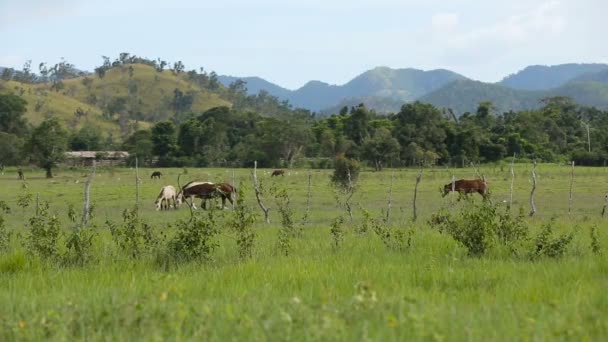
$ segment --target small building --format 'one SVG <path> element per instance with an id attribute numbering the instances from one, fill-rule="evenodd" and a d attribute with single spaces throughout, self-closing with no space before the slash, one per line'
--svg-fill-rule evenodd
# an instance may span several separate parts
<path id="1" fill-rule="evenodd" d="M 123 151 L 70 151 L 66 153 L 66 165 L 77 167 L 83 167 L 92 166 L 95 160 L 97 166 L 125 166 L 130 153 Z"/>

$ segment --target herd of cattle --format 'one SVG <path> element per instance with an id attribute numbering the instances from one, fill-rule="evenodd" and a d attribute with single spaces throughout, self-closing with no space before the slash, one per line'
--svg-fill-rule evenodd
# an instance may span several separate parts
<path id="1" fill-rule="evenodd" d="M 198 198 L 202 199 L 201 206 L 202 209 L 207 209 L 207 200 L 220 197 L 222 201 L 222 209 L 226 209 L 226 199 L 234 206 L 234 195 L 237 189 L 232 185 L 228 183 L 217 183 L 201 181 L 192 181 L 182 186 L 179 192 L 171 185 L 163 186 L 155 202 L 156 210 L 165 210 L 173 208 L 178 209 L 184 201 L 193 209 L 197 209 L 193 199 Z M 445 185 L 443 189 L 444 198 L 448 193 L 452 191 L 467 195 L 473 193 L 479 193 L 484 200 L 488 198 L 489 192 L 489 188 L 487 182 L 483 179 L 466 180 L 462 179 L 451 182 Z M 284 170 L 274 170 L 270 176 L 284 176 Z M 151 178 L 160 178 L 162 174 L 158 170 L 152 173 Z M 186 201 L 190 198 L 190 202 Z"/>

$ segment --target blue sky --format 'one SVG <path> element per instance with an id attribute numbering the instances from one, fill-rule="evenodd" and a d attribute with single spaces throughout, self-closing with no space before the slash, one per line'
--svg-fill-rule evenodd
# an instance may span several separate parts
<path id="1" fill-rule="evenodd" d="M 246 0 L 200 1 L 112 0 L 0 0 L 0 66 L 20 68 L 29 58 L 36 67 L 40 62 L 57 63 L 62 56 L 81 69 L 90 70 L 102 63 L 101 55 L 116 57 L 122 51 L 154 59 L 159 57 L 170 62 L 181 60 L 188 69 L 204 68 L 221 74 L 239 76 L 259 76 L 290 89 L 298 88 L 310 80 L 320 80 L 332 84 L 342 84 L 364 71 L 379 66 L 428 69 L 445 68 L 482 81 L 496 81 L 531 64 L 551 65 L 572 62 L 593 62 L 608 63 L 608 22 L 605 18 L 608 11 L 608 0 L 522 0 L 500 1 L 474 0 L 379 0 L 367 1 L 349 0 L 324 1 Z"/>

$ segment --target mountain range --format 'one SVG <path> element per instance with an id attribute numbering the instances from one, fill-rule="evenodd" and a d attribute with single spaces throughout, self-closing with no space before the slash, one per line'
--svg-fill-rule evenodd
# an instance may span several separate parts
<path id="1" fill-rule="evenodd" d="M 479 102 L 492 101 L 499 112 L 514 110 L 532 109 L 538 107 L 542 98 L 554 96 L 569 96 L 579 103 L 584 105 L 608 108 L 608 64 L 576 64 L 572 63 L 552 66 L 532 65 L 518 72 L 507 76 L 497 83 L 489 83 L 476 81 L 454 72 L 442 69 L 426 71 L 415 69 L 393 69 L 386 67 L 378 67 L 367 71 L 342 85 L 332 85 L 319 81 L 311 81 L 295 91 L 287 89 L 258 77 L 219 76 L 219 80 L 226 86 L 238 79 L 245 81 L 248 93 L 253 94 L 265 91 L 281 100 L 286 100 L 294 106 L 304 108 L 323 114 L 335 113 L 345 106 L 352 106 L 361 103 L 381 113 L 396 112 L 405 103 L 417 100 L 427 102 L 439 107 L 452 109 L 458 114 L 475 110 Z"/>

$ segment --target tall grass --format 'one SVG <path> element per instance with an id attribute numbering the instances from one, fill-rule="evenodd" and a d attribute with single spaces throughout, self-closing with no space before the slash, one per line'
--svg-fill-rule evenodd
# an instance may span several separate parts
<path id="1" fill-rule="evenodd" d="M 280 213 L 272 210 L 272 225 L 265 225 L 260 211 L 254 224 L 255 238 L 249 258 L 241 258 L 235 233 L 227 227 L 233 211 L 216 211 L 218 234 L 213 237 L 216 248 L 206 257 L 162 268 L 153 252 L 132 258 L 115 243 L 104 221 L 122 222 L 122 211 L 135 205 L 133 170 L 100 171 L 91 185 L 91 200 L 97 211 L 91 223 L 96 234 L 91 249 L 92 260 L 83 266 L 68 266 L 27 254 L 22 243 L 28 233 L 27 218 L 34 214 L 33 204 L 23 209 L 15 204 L 22 191 L 20 183 L 10 169 L 0 179 L 0 198 L 12 208 L 4 217 L 11 236 L 9 248 L 0 254 L 0 340 L 82 340 L 163 340 L 167 339 L 242 340 L 524 340 L 599 340 L 608 335 L 608 307 L 607 286 L 608 260 L 604 253 L 594 253 L 591 244 L 606 248 L 606 224 L 600 217 L 606 175 L 604 169 L 578 169 L 575 182 L 573 215 L 568 219 L 568 167 L 538 165 L 539 182 L 536 197 L 538 217 L 523 219 L 535 238 L 554 215 L 558 217 L 552 227 L 554 235 L 575 231 L 571 244 L 562 257 L 513 258 L 497 252 L 474 258 L 453 238 L 427 226 L 428 218 L 441 207 L 456 215 L 464 203 L 441 197 L 438 188 L 452 179 L 443 169 L 425 170 L 425 177 L 419 187 L 417 224 L 411 224 L 411 200 L 416 170 L 396 170 L 394 185 L 392 224 L 385 229 L 408 229 L 409 248 L 389 248 L 373 229 L 354 231 L 365 221 L 361 206 L 377 217 L 386 204 L 386 191 L 391 171 L 379 173 L 361 172 L 358 191 L 353 198 L 354 221 L 342 224 L 339 247 L 335 249 L 329 227 L 335 218 L 347 214 L 334 202 L 328 171 L 313 171 L 310 222 L 299 235 L 290 239 L 290 254 L 277 253 L 276 245 L 281 223 Z M 42 171 L 28 172 L 29 193 L 39 193 L 66 228 L 61 240 L 65 242 L 70 220 L 65 213 L 70 205 L 80 208 L 84 181 L 79 171 L 62 171 L 55 180 L 46 180 Z M 175 236 L 177 220 L 189 220 L 189 210 L 155 212 L 153 202 L 161 186 L 175 183 L 179 169 L 165 169 L 163 181 L 142 178 L 139 219 L 150 226 L 156 236 L 166 235 L 158 244 L 166 244 Z M 305 208 L 308 179 L 305 170 L 293 170 L 280 179 L 273 179 L 262 169 L 259 174 L 287 191 L 294 214 L 299 217 Z M 486 167 L 485 171 L 495 204 L 508 197 L 508 173 Z M 529 189 L 527 165 L 517 165 L 514 207 L 526 206 Z M 231 169 L 190 169 L 188 178 L 215 181 L 232 181 Z M 257 210 L 253 193 L 245 193 L 245 204 Z M 473 177 L 474 170 L 456 170 L 457 178 Z M 236 170 L 237 180 L 249 181 L 248 170 Z"/>

